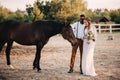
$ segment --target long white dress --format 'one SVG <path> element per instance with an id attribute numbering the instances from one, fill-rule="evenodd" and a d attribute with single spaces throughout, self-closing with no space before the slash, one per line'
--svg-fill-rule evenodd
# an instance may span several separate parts
<path id="1" fill-rule="evenodd" d="M 89 44 L 88 45 L 88 40 L 86 39 L 82 40 L 84 41 L 83 44 L 83 49 L 82 62 L 82 67 L 83 75 L 97 76 L 96 75 L 94 67 L 94 59 L 93 61 L 94 54 L 95 42 L 92 40 L 91 39 Z M 96 41 L 97 33 L 96 28 L 93 26 L 91 26 L 91 29 L 89 31 L 93 31 L 92 32 L 94 35 Z M 84 34 L 85 36 L 88 32 L 88 30 L 89 29 L 86 29 L 84 30 Z"/>

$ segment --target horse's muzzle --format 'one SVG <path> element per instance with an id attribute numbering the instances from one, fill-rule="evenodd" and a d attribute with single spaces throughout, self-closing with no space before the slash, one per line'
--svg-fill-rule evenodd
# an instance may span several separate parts
<path id="1" fill-rule="evenodd" d="M 77 44 L 77 42 L 73 43 L 71 43 L 72 46 L 76 46 Z"/>
<path id="2" fill-rule="evenodd" d="M 76 39 L 75 40 L 71 40 L 70 42 L 72 46 L 76 46 L 78 43 Z"/>

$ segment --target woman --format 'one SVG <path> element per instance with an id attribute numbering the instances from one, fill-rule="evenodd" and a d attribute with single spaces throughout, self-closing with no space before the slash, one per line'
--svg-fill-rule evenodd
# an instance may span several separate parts
<path id="1" fill-rule="evenodd" d="M 91 20 L 89 18 L 85 18 L 84 21 L 85 29 L 84 30 L 83 45 L 83 49 L 82 64 L 82 70 L 84 75 L 87 75 L 96 76 L 95 70 L 94 67 L 93 57 L 94 53 L 95 43 L 97 35 L 96 28 L 95 27 L 91 25 Z"/>

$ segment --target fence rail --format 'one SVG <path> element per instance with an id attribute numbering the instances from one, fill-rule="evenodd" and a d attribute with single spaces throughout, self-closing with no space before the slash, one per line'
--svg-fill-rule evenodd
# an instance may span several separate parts
<path id="1" fill-rule="evenodd" d="M 96 26 L 97 29 L 100 34 L 102 32 L 100 31 L 107 30 L 111 33 L 114 31 L 112 30 L 120 30 L 120 28 L 116 28 L 115 26 L 120 26 L 120 24 L 94 24 L 92 25 Z"/>

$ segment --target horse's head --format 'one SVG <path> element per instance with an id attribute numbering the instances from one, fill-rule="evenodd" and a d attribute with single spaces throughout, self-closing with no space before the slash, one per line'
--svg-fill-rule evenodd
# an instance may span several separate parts
<path id="1" fill-rule="evenodd" d="M 64 25 L 62 29 L 61 33 L 64 39 L 67 39 L 72 45 L 73 46 L 77 44 L 77 41 L 75 37 L 71 26 L 70 27 L 70 23 L 64 23 Z"/>

